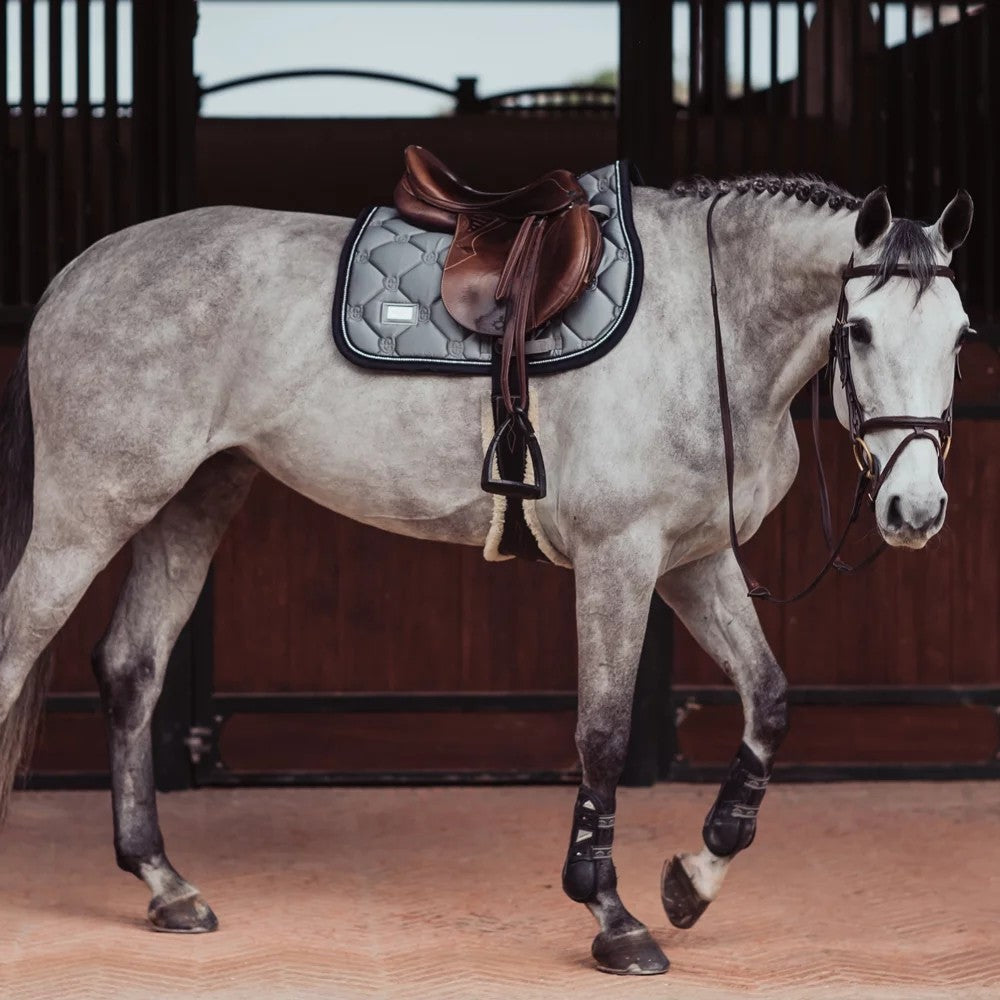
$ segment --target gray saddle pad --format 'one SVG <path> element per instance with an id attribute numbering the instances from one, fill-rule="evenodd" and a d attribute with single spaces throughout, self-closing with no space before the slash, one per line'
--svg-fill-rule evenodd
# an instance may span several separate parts
<path id="1" fill-rule="evenodd" d="M 333 335 L 340 350 L 350 361 L 365 367 L 404 371 L 489 375 L 491 354 L 498 339 L 466 330 L 452 319 L 441 300 L 441 274 L 453 235 L 421 230 L 404 221 L 392 207 L 378 207 L 361 214 L 343 249 L 333 308 Z M 638 302 L 642 281 L 642 253 L 632 220 L 629 164 L 620 161 L 579 177 L 601 226 L 604 248 L 596 278 L 576 301 L 537 333 L 538 338 L 551 338 L 553 349 L 528 360 L 532 374 L 561 371 L 586 364 L 608 352 L 626 332 Z"/>

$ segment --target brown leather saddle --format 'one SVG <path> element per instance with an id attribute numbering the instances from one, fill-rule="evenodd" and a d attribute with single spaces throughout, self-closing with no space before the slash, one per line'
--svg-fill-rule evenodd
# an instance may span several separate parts
<path id="1" fill-rule="evenodd" d="M 493 382 L 495 433 L 486 453 L 482 476 L 483 490 L 515 498 L 536 499 L 545 496 L 545 469 L 538 443 L 528 416 L 528 354 L 544 352 L 550 346 L 544 341 L 527 339 L 579 297 L 595 275 L 602 248 L 600 228 L 589 208 L 587 195 L 574 176 L 567 170 L 555 170 L 512 192 L 485 192 L 469 187 L 432 154 L 417 145 L 405 149 L 405 172 L 395 189 L 394 200 L 397 211 L 407 221 L 422 228 L 455 233 L 442 276 L 442 302 L 454 320 L 467 329 L 496 338 Z M 524 482 L 530 455 L 534 482 Z"/>

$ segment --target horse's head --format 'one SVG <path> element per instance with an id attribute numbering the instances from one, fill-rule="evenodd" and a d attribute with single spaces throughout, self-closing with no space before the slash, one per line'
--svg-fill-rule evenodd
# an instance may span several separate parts
<path id="1" fill-rule="evenodd" d="M 947 498 L 940 474 L 950 441 L 951 409 L 958 352 L 970 326 L 954 282 L 943 271 L 969 233 L 974 204 L 966 191 L 959 191 L 934 225 L 926 227 L 906 219 L 894 220 L 883 188 L 865 198 L 855 228 L 854 268 L 862 273 L 845 281 L 837 361 L 840 377 L 834 380 L 834 404 L 841 423 L 853 432 L 856 457 L 872 471 L 870 486 L 879 532 L 890 545 L 921 548 L 944 523 Z"/>

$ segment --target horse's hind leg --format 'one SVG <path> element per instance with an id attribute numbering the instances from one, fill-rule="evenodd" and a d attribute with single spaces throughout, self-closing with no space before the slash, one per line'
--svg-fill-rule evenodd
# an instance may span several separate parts
<path id="1" fill-rule="evenodd" d="M 757 815 L 766 790 L 774 757 L 787 731 L 787 682 L 767 643 L 741 573 L 730 548 L 666 575 L 657 584 L 658 593 L 672 606 L 693 636 L 732 679 L 742 702 L 745 722 L 743 740 L 703 827 L 704 846 L 699 853 L 676 856 L 664 866 L 661 889 L 665 913 L 676 927 L 690 928 L 717 894 L 733 856 L 750 845 L 755 836 Z"/>
<path id="2" fill-rule="evenodd" d="M 133 540 L 133 562 L 108 631 L 95 650 L 94 663 L 109 727 L 116 858 L 120 867 L 142 879 L 153 893 L 147 916 L 157 930 L 184 932 L 211 931 L 217 927 L 216 917 L 197 891 L 173 869 L 166 857 L 157 816 L 152 752 L 151 719 L 173 645 L 194 607 L 215 550 L 229 522 L 243 502 L 257 469 L 247 458 L 225 452 L 204 462 L 187 484 Z"/>
<path id="3" fill-rule="evenodd" d="M 583 785 L 579 788 L 563 877 L 563 889 L 572 900 L 586 904 L 602 928 L 593 943 L 592 953 L 602 971 L 624 974 L 652 974 L 666 972 L 668 961 L 644 925 L 628 912 L 618 896 L 616 871 L 611 856 L 614 829 L 615 795 L 627 749 L 634 684 L 656 572 L 655 560 L 650 557 L 656 546 L 621 539 L 600 549 L 575 556 L 579 658 L 579 701 L 576 739 L 583 770 Z"/>

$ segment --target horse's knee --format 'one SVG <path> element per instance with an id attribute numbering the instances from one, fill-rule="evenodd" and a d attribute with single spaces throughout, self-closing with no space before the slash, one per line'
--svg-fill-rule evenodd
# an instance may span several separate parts
<path id="1" fill-rule="evenodd" d="M 98 644 L 91 657 L 92 666 L 110 725 L 116 730 L 133 731 L 145 725 L 150 720 L 156 699 L 156 680 L 157 672 L 155 660 L 149 654 L 138 654 L 118 649 L 105 639 Z"/>

